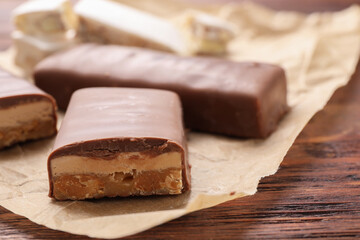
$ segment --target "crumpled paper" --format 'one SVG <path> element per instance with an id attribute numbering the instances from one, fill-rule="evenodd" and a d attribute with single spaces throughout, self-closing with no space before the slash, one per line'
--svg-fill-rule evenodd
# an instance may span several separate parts
<path id="1" fill-rule="evenodd" d="M 192 167 L 192 191 L 180 196 L 119 198 L 88 201 L 75 201 L 55 202 L 48 197 L 48 183 L 46 167 L 47 157 L 51 150 L 54 139 L 49 139 L 31 142 L 13 147 L 0 153 L 0 205 L 39 224 L 52 228 L 76 234 L 81 234 L 101 238 L 117 238 L 137 233 L 194 211 L 213 206 L 232 199 L 254 194 L 260 179 L 276 172 L 286 153 L 299 133 L 314 114 L 322 108 L 337 88 L 346 84 L 354 71 L 358 60 L 360 44 L 360 7 L 354 6 L 337 13 L 317 13 L 307 16 L 293 12 L 275 12 L 251 3 L 246 3 L 239 5 L 233 4 L 203 9 L 230 21 L 238 26 L 239 36 L 230 44 L 230 52 L 227 58 L 237 61 L 260 61 L 278 64 L 286 69 L 288 80 L 288 99 L 291 109 L 281 122 L 277 130 L 268 138 L 263 140 L 228 138 L 223 136 L 192 132 L 188 134 L 189 157 Z M 151 0 L 141 1 L 123 0 L 128 4 L 165 17 L 170 18 L 189 7 L 185 4 L 166 0 Z M 0 65 L 9 70 L 18 73 L 12 64 L 11 51 L 0 55 Z"/>

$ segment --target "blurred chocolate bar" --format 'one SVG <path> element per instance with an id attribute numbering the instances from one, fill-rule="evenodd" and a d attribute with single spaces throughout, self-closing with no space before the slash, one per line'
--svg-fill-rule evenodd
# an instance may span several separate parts
<path id="1" fill-rule="evenodd" d="M 174 25 L 166 20 L 139 10 L 113 1 L 101 0 L 80 0 L 75 7 L 75 11 L 79 18 L 79 36 L 86 42 L 93 42 L 109 44 L 115 44 L 148 48 L 165 51 L 178 53 L 182 54 L 186 52 L 186 47 L 180 32 Z"/>
<path id="2" fill-rule="evenodd" d="M 35 37 L 49 39 L 58 40 L 66 37 L 68 31 L 72 31 L 76 30 L 78 22 L 77 17 L 73 11 L 72 6 L 69 0 L 34 0 L 30 1 L 27 1 L 19 6 L 12 12 L 14 24 L 17 30 L 22 32 L 23 34 Z"/>
<path id="3" fill-rule="evenodd" d="M 15 58 L 15 64 L 20 67 L 26 71 L 31 72 L 36 64 L 46 57 L 61 50 L 71 47 L 77 43 L 77 39 L 70 35 L 68 38 L 63 39 L 63 41 L 56 41 L 46 40 L 41 38 L 37 38 L 29 35 L 26 35 L 19 31 L 14 31 L 11 36 L 12 36 L 13 45 L 16 49 Z"/>
<path id="4" fill-rule="evenodd" d="M 192 10 L 187 10 L 181 14 L 177 17 L 175 22 L 181 31 L 183 35 L 187 45 L 188 53 L 192 55 L 200 54 L 205 55 L 218 55 L 225 54 L 227 50 L 228 43 L 236 36 L 236 31 L 237 29 L 235 25 L 231 23 L 212 15 L 203 12 Z"/>
<path id="5" fill-rule="evenodd" d="M 76 31 L 78 23 L 78 19 L 72 9 L 72 6 L 69 0 L 34 0 L 30 1 L 27 1 L 20 5 L 12 12 L 13 20 L 16 30 L 12 32 L 13 45 L 16 51 L 15 54 L 15 63 L 25 71 L 27 72 L 31 72 L 36 64 L 41 60 L 47 56 L 71 46 L 77 43 L 76 35 Z"/>

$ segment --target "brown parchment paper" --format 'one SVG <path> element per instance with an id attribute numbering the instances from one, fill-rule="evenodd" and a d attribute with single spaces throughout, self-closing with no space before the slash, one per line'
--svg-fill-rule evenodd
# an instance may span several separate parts
<path id="1" fill-rule="evenodd" d="M 226 201 L 255 193 L 260 179 L 276 172 L 283 158 L 297 136 L 312 116 L 323 107 L 336 89 L 346 84 L 354 70 L 359 56 L 360 38 L 360 9 L 357 5 L 340 12 L 305 15 L 292 12 L 275 12 L 250 3 L 246 3 L 239 5 L 227 5 L 219 7 L 207 7 L 207 10 L 238 25 L 238 36 L 231 44 L 229 58 L 237 61 L 250 60 L 279 64 L 287 70 L 289 99 L 291 110 L 281 122 L 277 130 L 266 140 L 245 140 L 192 132 L 188 134 L 190 161 L 192 165 L 192 192 L 180 196 L 106 199 L 93 201 L 76 201 L 56 202 L 47 197 L 48 187 L 46 161 L 54 139 L 50 139 L 23 144 L 0 152 L 0 205 L 15 213 L 26 217 L 36 223 L 67 232 L 102 238 L 115 238 L 137 233 L 193 211 L 213 206 Z M 166 0 L 150 0 L 138 1 L 128 0 L 123 2 L 167 18 L 172 18 L 190 5 Z M 12 65 L 12 50 L 0 55 L 0 66 L 18 74 L 22 73 Z"/>

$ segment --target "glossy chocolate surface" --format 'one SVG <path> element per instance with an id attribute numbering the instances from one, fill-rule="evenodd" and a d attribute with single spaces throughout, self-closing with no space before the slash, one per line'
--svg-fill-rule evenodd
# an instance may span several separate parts
<path id="1" fill-rule="evenodd" d="M 286 82 L 284 70 L 277 66 L 268 64 L 247 62 L 241 63 L 216 58 L 194 57 L 182 57 L 170 54 L 144 49 L 106 45 L 84 44 L 67 51 L 54 55 L 39 63 L 34 74 L 36 85 L 45 91 L 53 95 L 62 109 L 67 107 L 71 94 L 78 89 L 88 87 L 106 86 L 152 88 L 171 90 L 179 94 L 183 105 L 185 122 L 186 127 L 196 130 L 242 137 L 267 137 L 276 127 L 278 122 L 288 109 L 286 101 Z"/>

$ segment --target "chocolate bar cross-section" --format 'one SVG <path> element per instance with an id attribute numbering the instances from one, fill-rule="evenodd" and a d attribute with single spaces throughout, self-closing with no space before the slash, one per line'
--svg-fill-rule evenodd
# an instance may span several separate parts
<path id="1" fill-rule="evenodd" d="M 50 191 L 49 196 L 59 200 L 78 200 L 95 198 L 124 196 L 180 194 L 189 189 L 190 180 L 189 167 L 187 160 L 186 142 L 182 122 L 181 104 L 178 95 L 172 92 L 161 90 L 122 88 L 87 88 L 79 90 L 74 93 L 55 142 L 54 149 L 48 159 L 48 167 L 50 183 Z"/>
<path id="2" fill-rule="evenodd" d="M 56 106 L 55 101 L 52 97 L 25 80 L 15 77 L 0 69 L 0 149 L 22 142 L 29 140 L 33 140 L 47 137 L 55 135 L 57 131 L 56 128 Z"/>

